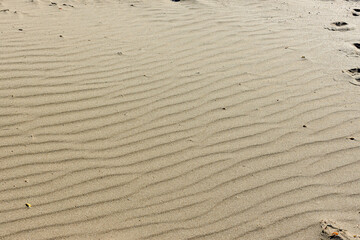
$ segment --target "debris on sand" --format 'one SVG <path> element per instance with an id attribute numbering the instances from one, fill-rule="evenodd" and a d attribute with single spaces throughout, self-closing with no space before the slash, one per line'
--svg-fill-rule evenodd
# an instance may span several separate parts
<path id="1" fill-rule="evenodd" d="M 348 231 L 341 228 L 337 226 L 338 225 L 334 222 L 329 220 L 323 220 L 322 222 L 321 220 L 321 225 L 322 231 L 321 236 L 322 236 L 321 240 L 333 239 L 334 240 L 349 240 L 360 239 L 358 235 L 352 234 L 351 235 Z"/>

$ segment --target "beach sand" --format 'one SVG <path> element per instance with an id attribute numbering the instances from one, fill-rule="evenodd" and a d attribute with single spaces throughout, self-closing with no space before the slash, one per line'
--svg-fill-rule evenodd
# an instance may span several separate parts
<path id="1" fill-rule="evenodd" d="M 53 0 L 0 0 L 0 239 L 190 239 L 305 240 L 322 238 L 320 221 L 328 219 L 355 234 L 359 234 L 360 209 L 360 79 L 360 18 L 359 1 L 282 0 L 185 0 L 178 2 L 167 0 Z"/>

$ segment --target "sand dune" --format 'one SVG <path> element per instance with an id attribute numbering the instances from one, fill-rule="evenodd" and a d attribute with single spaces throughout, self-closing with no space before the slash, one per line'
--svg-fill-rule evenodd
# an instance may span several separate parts
<path id="1" fill-rule="evenodd" d="M 193 0 L 174 2 L 167 0 L 152 1 L 82 0 L 0 0 L 0 160 L 0 239 L 294 239 L 321 239 L 321 219 L 332 219 L 354 234 L 358 233 L 360 182 L 360 132 L 359 43 L 360 17 L 356 16 L 359 3 L 355 1 L 333 1 Z"/>

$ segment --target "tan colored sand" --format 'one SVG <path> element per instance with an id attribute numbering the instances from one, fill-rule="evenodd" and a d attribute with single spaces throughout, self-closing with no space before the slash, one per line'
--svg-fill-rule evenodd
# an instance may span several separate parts
<path id="1" fill-rule="evenodd" d="M 167 0 L 54 0 L 54 4 L 44 0 L 0 0 L 0 239 L 244 239 L 248 240 L 295 239 L 321 239 L 320 220 L 329 218 L 346 225 L 349 232 L 358 233 L 360 184 L 360 87 L 356 86 L 357 73 L 345 71 L 359 67 L 359 50 L 352 44 L 360 41 L 360 18 L 352 15 L 357 2 L 303 0 L 299 1 L 281 0 L 197 0 L 174 2 Z M 336 26 L 332 22 L 347 21 L 347 26 Z"/>

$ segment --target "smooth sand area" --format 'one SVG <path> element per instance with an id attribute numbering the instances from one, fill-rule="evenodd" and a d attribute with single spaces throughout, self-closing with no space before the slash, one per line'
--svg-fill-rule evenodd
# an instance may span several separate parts
<path id="1" fill-rule="evenodd" d="M 318 240 L 324 237 L 322 229 L 345 229 L 354 234 L 360 234 L 360 37 L 360 3 L 356 1 L 284 0 L 184 0 L 177 2 L 166 0 L 52 0 L 0 0 L 0 239 L 171 239 Z M 337 228 L 320 226 L 322 220 L 337 222 Z"/>

